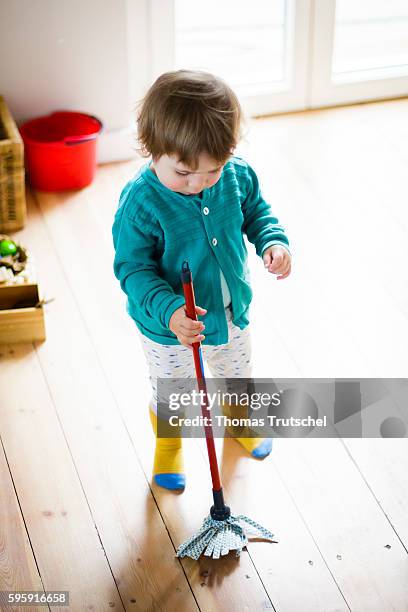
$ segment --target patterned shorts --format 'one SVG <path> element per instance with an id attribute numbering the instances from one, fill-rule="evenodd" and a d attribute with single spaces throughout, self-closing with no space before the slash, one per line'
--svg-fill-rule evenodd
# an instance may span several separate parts
<path id="1" fill-rule="evenodd" d="M 216 346 L 208 345 L 201 345 L 203 361 L 207 364 L 211 373 L 214 378 L 250 378 L 252 374 L 250 333 L 248 325 L 243 331 L 232 323 L 232 312 L 228 306 L 225 310 L 228 326 L 228 343 Z M 162 345 L 151 340 L 139 332 L 140 338 L 149 368 L 149 376 L 153 392 L 152 403 L 153 409 L 157 412 L 157 378 L 196 378 L 192 350 L 182 345 Z"/>

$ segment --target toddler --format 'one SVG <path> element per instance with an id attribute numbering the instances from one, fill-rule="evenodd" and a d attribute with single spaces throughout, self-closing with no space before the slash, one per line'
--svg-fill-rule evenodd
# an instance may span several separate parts
<path id="1" fill-rule="evenodd" d="M 261 195 L 256 174 L 249 164 L 233 154 L 241 136 L 242 111 L 236 95 L 222 79 L 203 71 L 178 70 L 162 74 L 149 89 L 141 104 L 138 114 L 138 135 L 143 156 L 152 157 L 125 186 L 121 193 L 112 231 L 115 251 L 114 272 L 127 296 L 127 311 L 136 324 L 148 364 L 153 393 L 149 414 L 156 437 L 156 445 L 153 476 L 157 484 L 168 489 L 184 489 L 185 483 L 181 437 L 161 438 L 157 436 L 157 378 L 196 378 L 191 343 L 201 342 L 203 356 L 213 376 L 219 378 L 251 378 L 251 350 L 248 313 L 252 297 L 244 235 L 253 243 L 267 270 L 283 280 L 291 273 L 291 258 L 284 230 Z M 180 275 L 183 260 L 188 261 L 193 277 L 199 322 L 187 318 Z M 271 452 L 272 440 L 265 438 L 236 437 L 237 441 L 255 458 L 264 458 Z M 233 407 L 223 405 L 224 414 L 236 414 Z"/>

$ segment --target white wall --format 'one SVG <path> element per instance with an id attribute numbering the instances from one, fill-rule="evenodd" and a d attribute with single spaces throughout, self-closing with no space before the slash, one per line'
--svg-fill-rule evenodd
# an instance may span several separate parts
<path id="1" fill-rule="evenodd" d="M 99 161 L 132 156 L 130 130 L 133 119 L 132 110 L 138 97 L 142 94 L 146 75 L 145 50 L 137 48 L 137 30 L 144 27 L 146 0 L 0 0 L 0 92 L 5 98 L 18 124 L 28 119 L 62 109 L 86 112 L 97 116 L 104 123 L 104 131 L 100 140 Z M 117 136 L 120 136 L 122 151 L 113 150 L 118 147 Z"/>

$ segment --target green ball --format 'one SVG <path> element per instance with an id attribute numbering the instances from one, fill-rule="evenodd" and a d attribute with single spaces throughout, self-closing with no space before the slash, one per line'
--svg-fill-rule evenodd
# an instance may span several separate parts
<path id="1" fill-rule="evenodd" d="M 17 247 L 15 243 L 13 241 L 4 239 L 0 241 L 0 255 L 2 256 L 15 255 L 17 252 Z"/>

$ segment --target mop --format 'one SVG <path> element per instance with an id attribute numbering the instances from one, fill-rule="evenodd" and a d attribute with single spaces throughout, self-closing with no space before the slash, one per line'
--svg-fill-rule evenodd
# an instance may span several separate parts
<path id="1" fill-rule="evenodd" d="M 206 556 L 219 559 L 221 555 L 227 555 L 229 551 L 236 550 L 236 556 L 239 557 L 243 548 L 247 545 L 248 540 L 241 522 L 252 531 L 253 535 L 269 540 L 273 540 L 274 534 L 245 515 L 232 515 L 229 507 L 225 505 L 218 467 L 208 402 L 200 342 L 194 342 L 192 345 L 196 374 L 200 395 L 204 400 L 201 405 L 205 434 L 212 481 L 213 500 L 214 504 L 210 510 L 210 515 L 206 517 L 200 530 L 178 547 L 176 557 L 183 557 L 187 556 L 197 561 L 202 553 Z M 182 265 L 181 277 L 185 299 L 187 317 L 197 321 L 196 307 L 191 270 L 186 260 Z"/>

